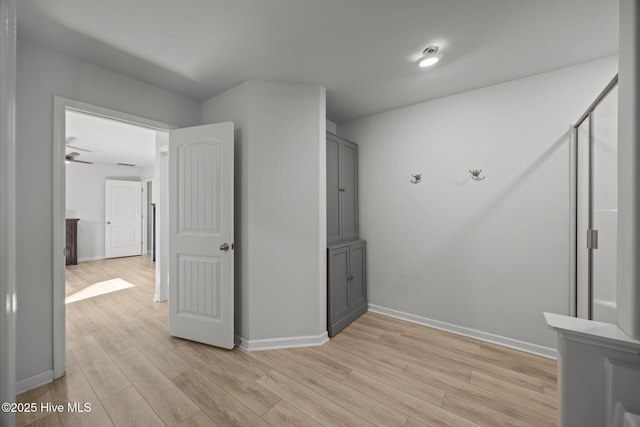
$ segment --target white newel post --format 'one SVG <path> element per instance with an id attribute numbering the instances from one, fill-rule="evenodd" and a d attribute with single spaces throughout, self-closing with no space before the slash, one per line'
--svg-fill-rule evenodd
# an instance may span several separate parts
<path id="1" fill-rule="evenodd" d="M 0 403 L 15 401 L 15 383 L 16 379 L 15 358 L 16 339 L 15 335 L 16 299 L 15 224 L 15 113 L 16 65 L 16 31 L 15 0 L 0 0 L 0 21 L 2 25 L 0 32 Z M 15 413 L 0 411 L 0 426 L 11 426 L 15 424 Z"/>

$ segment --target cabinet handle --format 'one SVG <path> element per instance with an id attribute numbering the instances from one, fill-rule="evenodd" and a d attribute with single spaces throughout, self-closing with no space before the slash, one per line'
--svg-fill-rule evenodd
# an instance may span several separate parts
<path id="1" fill-rule="evenodd" d="M 352 276 L 347 276 L 347 280 L 352 280 L 355 278 Z"/>

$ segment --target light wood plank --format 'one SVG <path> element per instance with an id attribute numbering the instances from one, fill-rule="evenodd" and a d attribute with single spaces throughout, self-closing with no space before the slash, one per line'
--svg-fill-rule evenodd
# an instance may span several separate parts
<path id="1" fill-rule="evenodd" d="M 324 425 L 333 426 L 371 426 L 372 424 L 310 389 L 282 374 L 274 370 L 258 380 L 259 383 L 315 420 Z"/>
<path id="2" fill-rule="evenodd" d="M 327 358 L 311 350 L 311 348 L 294 348 L 279 352 L 280 354 L 293 360 L 307 367 L 316 373 L 341 382 L 352 370 L 352 369 L 333 359 Z"/>
<path id="3" fill-rule="evenodd" d="M 92 335 L 82 336 L 79 340 L 72 341 L 69 345 L 75 355 L 77 355 L 78 362 L 97 395 L 101 399 L 123 390 L 131 386 L 128 380 L 120 370 L 104 351 Z"/>
<path id="4" fill-rule="evenodd" d="M 438 426 L 445 427 L 477 427 L 480 425 L 445 411 L 442 411 L 436 414 L 425 414 L 425 421 L 420 421 L 410 416 L 405 426 L 406 427 L 434 427 Z M 431 419 L 426 420 L 429 416 Z"/>
<path id="5" fill-rule="evenodd" d="M 266 421 L 273 427 L 297 427 L 301 426 L 316 427 L 320 427 L 321 425 L 298 409 L 284 401 L 281 401 L 266 413 L 262 418 Z"/>
<path id="6" fill-rule="evenodd" d="M 144 427 L 152 427 L 156 426 L 161 427 L 166 426 L 163 422 L 134 387 L 130 387 L 122 392 L 102 400 L 103 405 L 108 414 L 115 426 L 120 427 L 133 427 L 137 426 Z"/>
<path id="7" fill-rule="evenodd" d="M 552 388 L 544 386 L 543 391 L 544 389 L 544 394 L 548 396 L 553 399 L 556 404 L 556 409 L 559 403 L 558 398 L 558 391 L 556 388 Z"/>
<path id="8" fill-rule="evenodd" d="M 202 411 L 199 411 L 188 419 L 179 425 L 179 427 L 214 427 L 220 425 L 215 422 Z"/>
<path id="9" fill-rule="evenodd" d="M 169 425 L 177 425 L 197 412 L 201 409 L 140 353 L 133 348 L 110 356 L 134 386 L 164 422 Z"/>
<path id="10" fill-rule="evenodd" d="M 184 358 L 173 349 L 154 338 L 154 336 L 136 325 L 135 327 L 127 328 L 125 332 L 131 339 L 134 347 L 150 361 L 157 368 L 169 378 L 173 378 L 193 368 Z"/>
<path id="11" fill-rule="evenodd" d="M 286 356 L 287 351 L 274 351 L 270 352 L 262 352 L 266 362 L 273 366 L 276 371 L 294 379 L 299 383 L 325 397 L 335 403 L 346 408 L 350 411 L 375 425 L 386 426 L 403 426 L 406 422 L 407 416 L 387 405 L 376 401 L 358 390 L 355 390 L 312 370 L 297 361 L 297 359 Z"/>
<path id="12" fill-rule="evenodd" d="M 175 385 L 193 400 L 212 420 L 221 425 L 229 425 L 264 426 L 268 425 L 265 421 L 211 380 L 210 380 L 198 370 L 194 369 L 173 379 Z"/>
<path id="13" fill-rule="evenodd" d="M 67 344 L 65 348 L 66 352 L 65 351 L 66 357 L 66 363 L 65 367 L 67 368 L 75 365 L 78 363 L 73 353 Z"/>
<path id="14" fill-rule="evenodd" d="M 54 413 L 44 417 L 28 425 L 31 427 L 61 427 L 62 425 L 59 415 Z"/>
<path id="15" fill-rule="evenodd" d="M 410 416 L 427 423 L 442 422 L 457 418 L 454 414 L 443 411 L 440 407 L 444 395 L 444 391 L 438 400 L 428 402 L 396 388 L 391 387 L 384 382 L 375 379 L 366 375 L 353 371 L 342 383 L 356 390 L 362 390 L 363 392 L 379 402 L 387 404 Z"/>
<path id="16" fill-rule="evenodd" d="M 492 427 L 499 426 L 505 426 L 520 427 L 531 426 L 531 424 L 515 419 L 505 414 L 492 409 L 486 406 L 464 398 L 459 396 L 451 396 L 447 395 L 444 400 L 442 408 L 448 411 L 482 426 Z M 537 426 L 537 424 L 532 425 Z"/>
<path id="17" fill-rule="evenodd" d="M 479 372 L 473 371 L 470 384 L 481 387 L 501 395 L 508 399 L 518 396 L 527 401 L 537 410 L 553 413 L 555 413 L 556 403 L 554 399 L 544 394 L 542 389 L 535 391 L 501 380 L 498 378 Z"/>
<path id="18" fill-rule="evenodd" d="M 66 411 L 59 414 L 61 423 L 65 426 L 112 426 L 112 423 L 90 384 L 79 365 L 77 365 L 67 368 L 65 376 L 49 384 L 53 404 L 62 404 L 67 408 L 68 403 L 87 403 L 91 404 L 91 412 L 73 413 Z"/>
<path id="19" fill-rule="evenodd" d="M 43 403 L 52 402 L 52 396 L 48 385 L 46 384 L 24 393 L 17 397 L 16 402 L 24 404 L 36 404 L 36 410 L 32 412 L 30 407 L 28 412 L 18 412 L 16 415 L 16 424 L 18 427 L 25 426 L 47 417 L 49 413 L 41 411 L 41 404 Z"/>
<path id="20" fill-rule="evenodd" d="M 211 363 L 207 358 L 198 353 L 195 355 L 189 355 L 185 353 L 184 356 L 192 361 L 195 368 L 204 375 L 237 399 L 254 412 L 259 415 L 263 415 L 280 401 L 280 398 L 252 380 L 244 376 L 243 373 L 228 367 L 222 367 L 215 363 Z"/>

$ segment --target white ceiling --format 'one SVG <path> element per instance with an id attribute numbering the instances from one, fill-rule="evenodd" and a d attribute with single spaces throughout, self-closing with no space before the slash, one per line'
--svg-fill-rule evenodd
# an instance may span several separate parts
<path id="1" fill-rule="evenodd" d="M 96 64 L 166 88 L 197 100 L 204 100 L 248 79 L 258 79 L 319 84 L 326 87 L 328 118 L 338 122 L 571 65 L 617 53 L 618 0 L 180 0 L 20 0 L 18 4 L 19 36 L 45 44 Z M 438 43 L 444 56 L 436 68 L 418 70 L 415 63 L 424 47 Z"/>
<path id="2" fill-rule="evenodd" d="M 122 122 L 73 111 L 67 111 L 66 116 L 67 153 L 74 152 L 79 153 L 78 160 L 102 164 L 113 164 L 122 163 L 133 164 L 139 167 L 155 165 L 155 151 L 156 131 L 151 129 Z"/>

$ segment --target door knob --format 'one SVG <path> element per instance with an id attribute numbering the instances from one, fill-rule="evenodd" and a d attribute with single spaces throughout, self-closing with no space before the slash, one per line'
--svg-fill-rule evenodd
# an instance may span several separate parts
<path id="1" fill-rule="evenodd" d="M 108 224 L 108 225 L 112 223 L 109 221 L 107 221 L 106 224 Z"/>
<path id="2" fill-rule="evenodd" d="M 220 245 L 219 249 L 223 251 L 228 251 L 229 249 L 229 245 L 227 243 L 223 243 L 225 244 Z"/>

